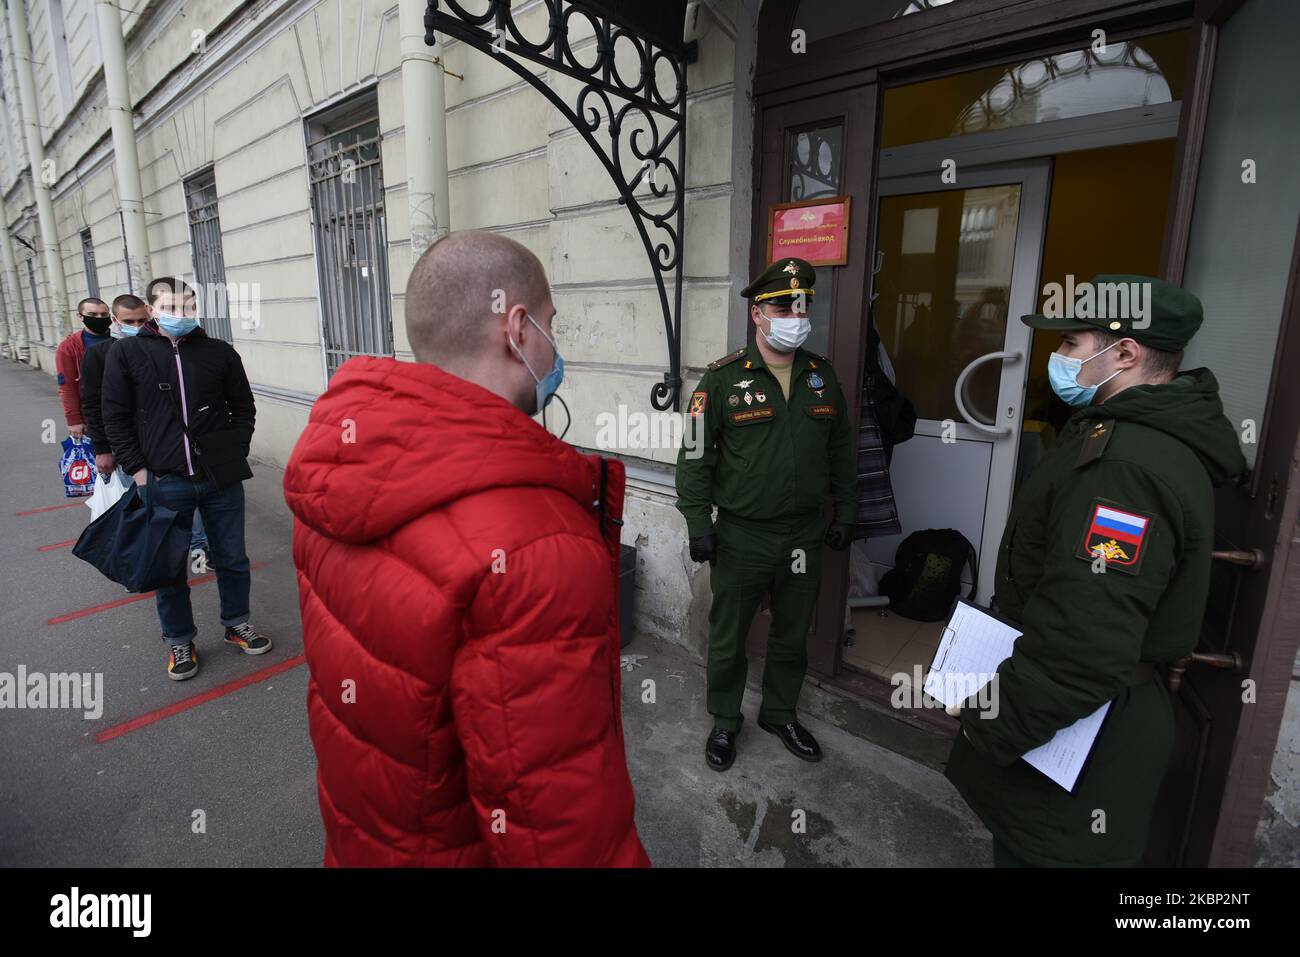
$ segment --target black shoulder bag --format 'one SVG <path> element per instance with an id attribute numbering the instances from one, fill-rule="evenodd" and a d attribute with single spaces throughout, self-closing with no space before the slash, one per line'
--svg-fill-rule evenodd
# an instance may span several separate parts
<path id="1" fill-rule="evenodd" d="M 219 429 L 203 433 L 200 443 L 189 433 L 180 405 L 181 400 L 164 375 L 160 375 L 157 385 L 160 391 L 171 397 L 168 402 L 191 448 L 196 464 L 217 488 L 252 478 L 253 474 L 246 457 L 243 433 L 236 429 Z M 150 352 L 149 359 L 155 370 L 159 371 L 154 358 Z"/>

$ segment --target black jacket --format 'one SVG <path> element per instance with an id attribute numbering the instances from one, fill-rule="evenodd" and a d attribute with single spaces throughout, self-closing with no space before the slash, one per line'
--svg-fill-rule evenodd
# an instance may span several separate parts
<path id="1" fill-rule="evenodd" d="M 85 422 L 86 435 L 92 443 L 94 451 L 97 455 L 112 452 L 104 429 L 101 402 L 101 393 L 103 374 L 107 355 L 115 341 L 87 350 L 81 365 L 80 391 L 82 410 Z"/>
<path id="2" fill-rule="evenodd" d="M 214 430 L 235 429 L 243 433 L 245 455 L 251 442 L 255 418 L 254 399 L 239 355 L 229 343 L 209 337 L 199 328 L 174 344 L 165 336 L 146 325 L 137 336 L 116 341 L 106 357 L 101 396 L 104 431 L 119 465 L 130 475 L 143 468 L 159 474 L 191 474 L 186 441 L 180 423 L 176 397 L 180 395 L 178 360 L 184 381 L 184 397 L 189 431 L 196 439 Z M 161 381 L 170 385 L 171 392 L 158 389 Z"/>

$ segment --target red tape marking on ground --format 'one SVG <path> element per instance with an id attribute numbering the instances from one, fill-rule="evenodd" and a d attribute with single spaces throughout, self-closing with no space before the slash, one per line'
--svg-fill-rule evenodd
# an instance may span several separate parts
<path id="1" fill-rule="evenodd" d="M 77 539 L 76 539 L 45 545 L 38 548 L 38 552 L 47 552 L 53 550 L 72 546 L 76 544 Z"/>
<path id="2" fill-rule="evenodd" d="M 191 709 L 240 689 L 266 680 L 305 663 L 305 655 L 301 654 L 294 657 L 254 672 L 202 693 L 132 719 L 99 732 L 96 736 L 96 743 L 105 743 L 156 722 Z"/>
<path id="3" fill-rule="evenodd" d="M 155 591 L 149 591 L 118 599 L 54 617 L 47 620 L 47 625 L 55 625 L 132 603 L 144 600 L 155 595 Z M 215 574 L 209 574 L 188 580 L 188 584 L 192 587 L 196 585 L 213 581 L 217 578 Z M 250 572 L 265 567 L 266 562 L 258 562 L 250 565 Z"/>
<path id="4" fill-rule="evenodd" d="M 72 502 L 25 511 L 16 512 L 15 516 L 27 516 L 63 509 L 81 506 L 85 505 L 85 500 Z"/>

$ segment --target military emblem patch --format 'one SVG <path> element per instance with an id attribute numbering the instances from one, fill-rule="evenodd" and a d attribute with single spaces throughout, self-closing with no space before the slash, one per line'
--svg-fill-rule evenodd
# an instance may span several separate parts
<path id="1" fill-rule="evenodd" d="M 729 406 L 734 407 L 738 406 L 740 402 L 739 396 L 733 393 L 728 396 L 727 402 Z"/>
<path id="2" fill-rule="evenodd" d="M 1075 557 L 1094 562 L 1098 555 L 1103 556 L 1107 568 L 1134 574 L 1138 572 L 1154 517 L 1115 507 L 1096 499 L 1091 506 L 1087 524 Z"/>
<path id="3" fill-rule="evenodd" d="M 823 389 L 825 384 L 823 378 L 818 374 L 814 373 L 809 375 L 807 381 L 810 389 L 815 390 Z"/>
<path id="4" fill-rule="evenodd" d="M 756 390 L 754 394 L 756 399 L 759 403 L 763 403 L 766 401 L 766 397 L 765 392 Z"/>
<path id="5" fill-rule="evenodd" d="M 692 416 L 700 416 L 704 414 L 707 401 L 707 392 L 699 391 L 693 393 L 689 406 L 688 414 Z"/>
<path id="6" fill-rule="evenodd" d="M 753 401 L 752 395 L 748 392 L 746 392 L 743 397 L 744 402 L 748 405 L 751 405 Z"/>

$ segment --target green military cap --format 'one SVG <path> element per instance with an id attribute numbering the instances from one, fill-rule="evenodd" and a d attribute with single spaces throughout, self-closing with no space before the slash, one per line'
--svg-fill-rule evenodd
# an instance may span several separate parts
<path id="1" fill-rule="evenodd" d="M 808 262 L 797 258 L 785 258 L 772 263 L 755 278 L 741 292 L 741 296 L 751 300 L 755 303 L 791 299 L 801 293 L 811 297 L 816 294 L 813 286 L 816 280 L 815 270 Z"/>
<path id="2" fill-rule="evenodd" d="M 1142 344 L 1170 352 L 1182 351 L 1203 323 L 1202 305 L 1195 295 L 1162 279 L 1146 276 L 1122 274 L 1102 274 L 1075 289 L 1070 282 L 1065 287 L 1065 303 L 1058 302 L 1057 306 L 1068 305 L 1073 315 L 1066 316 L 1061 308 L 1051 309 L 1056 315 L 1031 314 L 1022 317 L 1022 321 L 1033 328 L 1063 332 L 1068 331 L 1093 330 L 1134 339 Z M 1048 302 L 1060 297 L 1049 295 Z"/>

